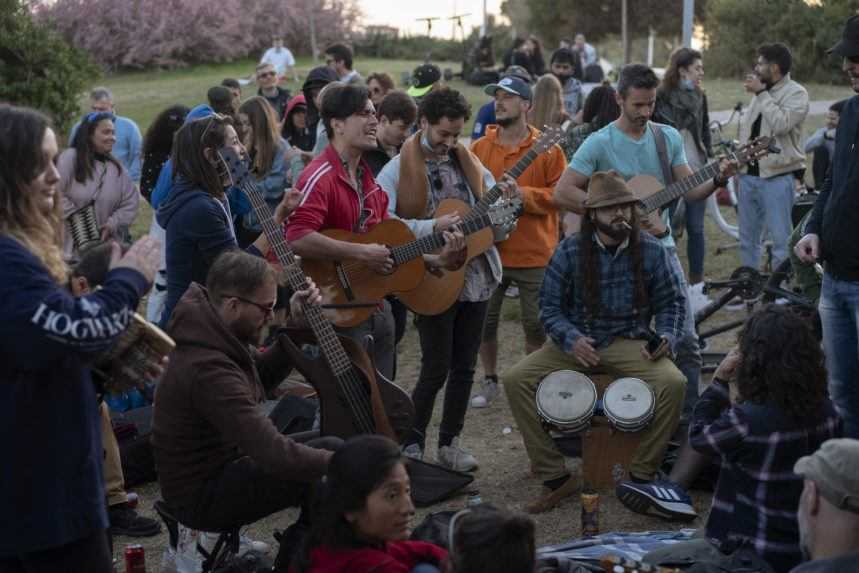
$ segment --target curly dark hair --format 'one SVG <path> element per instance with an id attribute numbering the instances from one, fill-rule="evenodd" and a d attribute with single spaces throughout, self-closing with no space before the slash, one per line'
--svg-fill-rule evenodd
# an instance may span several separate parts
<path id="1" fill-rule="evenodd" d="M 451 120 L 463 118 L 467 121 L 470 117 L 470 105 L 465 98 L 459 91 L 446 87 L 439 89 L 433 90 L 421 99 L 418 111 L 418 118 L 426 118 L 429 124 L 434 125 L 438 124 L 444 116 Z"/>
<path id="2" fill-rule="evenodd" d="M 812 420 L 822 411 L 827 395 L 827 377 L 823 352 L 806 320 L 787 307 L 770 304 L 755 312 L 746 322 L 738 336 L 738 342 L 741 358 L 737 370 L 737 387 L 742 400 L 758 404 L 769 403 L 780 407 L 799 423 Z"/>
<path id="3" fill-rule="evenodd" d="M 160 112 L 147 131 L 144 139 L 143 150 L 144 155 L 155 153 L 160 153 L 169 154 L 172 148 L 173 138 L 176 131 L 181 128 L 190 109 L 186 106 L 182 105 L 175 105 L 165 109 Z"/>

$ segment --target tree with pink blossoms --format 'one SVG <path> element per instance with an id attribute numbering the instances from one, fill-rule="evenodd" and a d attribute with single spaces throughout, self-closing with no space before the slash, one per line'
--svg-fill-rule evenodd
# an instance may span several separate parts
<path id="1" fill-rule="evenodd" d="M 319 45 L 349 37 L 359 14 L 352 0 L 56 0 L 52 2 L 43 1 L 39 6 L 39 15 L 48 20 L 73 45 L 90 53 L 93 59 L 108 69 L 167 67 L 229 61 L 255 54 L 270 46 L 271 37 L 279 33 L 293 52 L 308 53 L 310 45 L 309 22 L 311 9 L 316 21 Z"/>

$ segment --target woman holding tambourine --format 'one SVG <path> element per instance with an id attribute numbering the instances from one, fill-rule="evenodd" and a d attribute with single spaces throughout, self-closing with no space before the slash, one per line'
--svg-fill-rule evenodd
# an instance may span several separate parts
<path id="1" fill-rule="evenodd" d="M 125 168 L 111 153 L 116 140 L 113 114 L 109 112 L 93 112 L 86 115 L 76 131 L 71 143 L 71 147 L 60 154 L 57 165 L 60 176 L 59 189 L 61 193 L 65 228 L 64 256 L 67 260 L 76 258 L 78 252 L 90 245 L 110 239 L 128 242 L 130 238 L 128 230 L 136 217 L 140 199 L 139 193 Z"/>

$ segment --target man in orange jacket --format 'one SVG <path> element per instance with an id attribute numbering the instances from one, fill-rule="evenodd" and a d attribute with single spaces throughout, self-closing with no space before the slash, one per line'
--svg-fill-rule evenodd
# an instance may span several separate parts
<path id="1" fill-rule="evenodd" d="M 524 212 L 519 219 L 516 230 L 505 240 L 497 244 L 503 267 L 502 282 L 493 295 L 489 303 L 480 354 L 485 376 L 481 390 L 471 398 L 471 407 L 485 407 L 498 394 L 497 361 L 497 330 L 501 308 L 507 288 L 513 283 L 518 287 L 522 322 L 526 342 L 525 349 L 528 354 L 536 350 L 545 342 L 545 334 L 538 318 L 538 295 L 546 266 L 558 242 L 559 234 L 559 221 L 558 208 L 553 197 L 555 185 L 566 168 L 565 155 L 555 144 L 546 153 L 541 153 L 517 179 L 524 205 Z M 497 83 L 486 86 L 484 92 L 495 97 L 496 126 L 489 126 L 484 136 L 473 143 L 471 149 L 497 180 L 518 162 L 534 145 L 541 132 L 527 124 L 526 116 L 532 100 L 531 87 L 519 78 L 506 76 Z"/>

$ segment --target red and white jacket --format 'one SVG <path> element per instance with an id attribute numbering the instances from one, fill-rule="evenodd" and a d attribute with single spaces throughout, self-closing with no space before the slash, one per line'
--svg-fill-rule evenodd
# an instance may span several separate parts
<path id="1" fill-rule="evenodd" d="M 361 228 L 357 228 L 361 212 L 361 202 L 357 191 L 352 185 L 337 151 L 330 145 L 302 171 L 296 186 L 303 194 L 302 202 L 291 214 L 287 221 L 285 233 L 287 241 L 295 241 L 314 231 L 322 231 L 328 229 L 340 229 L 355 232 L 365 232 L 388 217 L 387 211 L 388 201 L 387 195 L 377 183 L 369 167 L 362 158 L 361 165 L 363 172 L 362 182 L 363 196 L 363 207 L 368 214 Z"/>

